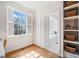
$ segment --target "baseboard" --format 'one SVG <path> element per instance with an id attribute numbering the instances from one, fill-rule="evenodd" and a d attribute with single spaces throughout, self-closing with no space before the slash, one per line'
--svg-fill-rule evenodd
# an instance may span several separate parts
<path id="1" fill-rule="evenodd" d="M 34 44 L 44 49 L 45 49 L 45 47 L 36 43 L 32 43 Z"/>

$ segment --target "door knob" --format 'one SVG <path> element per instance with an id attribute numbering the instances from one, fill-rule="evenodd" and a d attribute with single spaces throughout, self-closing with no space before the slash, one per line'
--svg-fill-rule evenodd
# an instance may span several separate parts
<path id="1" fill-rule="evenodd" d="M 54 34 L 57 34 L 56 30 L 55 32 L 54 30 Z"/>
<path id="2" fill-rule="evenodd" d="M 58 42 L 55 43 L 58 44 Z"/>

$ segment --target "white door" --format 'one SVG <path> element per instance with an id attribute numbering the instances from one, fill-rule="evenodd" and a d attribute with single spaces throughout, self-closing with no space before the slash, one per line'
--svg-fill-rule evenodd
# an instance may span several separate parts
<path id="1" fill-rule="evenodd" d="M 52 52 L 53 52 L 58 55 L 59 55 L 60 50 L 59 47 L 60 46 L 59 41 L 59 29 L 58 22 L 58 18 L 53 16 L 49 16 L 48 19 L 48 33 L 49 31 L 48 35 L 47 44 L 46 42 L 47 46 L 47 49 L 51 51 Z"/>

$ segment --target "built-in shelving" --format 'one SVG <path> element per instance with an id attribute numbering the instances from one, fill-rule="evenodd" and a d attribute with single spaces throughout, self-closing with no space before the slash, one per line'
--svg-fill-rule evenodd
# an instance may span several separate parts
<path id="1" fill-rule="evenodd" d="M 64 40 L 64 42 L 70 43 L 79 44 L 79 42 L 77 41 L 72 41 Z"/>
<path id="2" fill-rule="evenodd" d="M 77 4 L 71 5 L 69 6 L 64 8 L 64 10 L 68 10 L 74 8 L 79 7 L 79 5 L 78 7 L 79 3 L 75 3 Z"/>
<path id="3" fill-rule="evenodd" d="M 70 58 L 73 58 L 74 57 L 74 58 L 77 58 L 78 57 L 79 58 L 79 42 L 78 39 L 79 39 L 79 29 L 78 28 L 79 25 L 78 25 L 78 22 L 79 20 L 78 19 L 79 19 L 79 14 L 77 14 L 77 12 L 73 12 L 75 9 L 78 10 L 79 6 L 78 5 L 79 5 L 79 3 L 76 1 L 74 3 L 72 1 L 71 2 L 68 2 L 68 1 L 64 2 L 65 5 L 63 5 L 68 7 L 64 7 L 64 55 L 65 57 L 70 57 Z M 70 3 L 70 4 L 67 4 L 67 3 Z M 74 40 L 71 40 L 71 39 L 74 39 Z M 72 53 L 73 51 L 74 53 Z M 72 5 L 71 5 L 72 2 Z M 68 14 L 68 13 L 70 13 Z M 66 3 L 67 2 L 67 3 Z M 76 2 L 76 3 L 75 3 Z M 75 4 L 74 3 L 75 3 Z M 73 26 L 74 26 L 74 27 Z"/>

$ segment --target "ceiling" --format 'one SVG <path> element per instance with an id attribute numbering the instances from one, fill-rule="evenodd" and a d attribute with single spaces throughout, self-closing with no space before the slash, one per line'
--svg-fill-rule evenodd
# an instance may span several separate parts
<path id="1" fill-rule="evenodd" d="M 39 14 L 48 13 L 52 13 L 50 12 L 55 13 L 61 6 L 61 1 L 17 1 L 16 3 L 20 4 L 26 7 L 27 8 L 34 10 L 36 13 L 41 13 Z"/>

